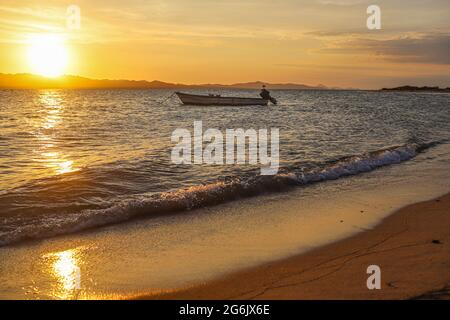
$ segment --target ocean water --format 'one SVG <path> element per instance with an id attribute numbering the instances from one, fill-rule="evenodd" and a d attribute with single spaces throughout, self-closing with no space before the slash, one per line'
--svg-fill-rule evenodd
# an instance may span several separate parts
<path id="1" fill-rule="evenodd" d="M 294 188 L 308 188 L 314 184 L 358 175 L 387 166 L 393 166 L 425 155 L 434 148 L 450 144 L 450 94 L 440 94 L 350 91 L 305 91 L 283 90 L 272 92 L 279 102 L 279 106 L 217 107 L 182 106 L 170 90 L 0 90 L 0 246 L 6 246 L 27 240 L 45 238 L 116 224 L 139 218 L 151 219 L 170 214 L 176 215 L 194 209 L 263 194 L 288 191 Z M 176 165 L 171 162 L 171 133 L 179 127 L 193 131 L 193 123 L 202 119 L 204 128 L 216 128 L 222 131 L 239 128 L 247 129 L 278 128 L 280 133 L 280 170 L 276 176 L 260 176 L 260 165 Z M 255 96 L 257 92 L 249 90 L 190 90 L 196 93 L 215 93 L 238 96 Z M 315 188 L 313 192 L 320 194 L 322 188 Z"/>

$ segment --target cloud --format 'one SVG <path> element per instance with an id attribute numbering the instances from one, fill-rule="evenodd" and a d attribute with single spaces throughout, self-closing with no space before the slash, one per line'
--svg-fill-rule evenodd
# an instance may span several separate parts
<path id="1" fill-rule="evenodd" d="M 350 6 L 357 5 L 368 1 L 362 0 L 318 0 L 318 1 L 320 4 L 329 5 Z"/>
<path id="2" fill-rule="evenodd" d="M 413 35 L 399 37 L 391 39 L 370 39 L 364 38 L 338 39 L 331 42 L 329 47 L 318 50 L 322 53 L 347 54 L 371 54 L 379 56 L 386 60 L 396 62 L 406 62 L 444 64 L 450 64 L 450 33 L 427 33 L 429 34 Z"/>

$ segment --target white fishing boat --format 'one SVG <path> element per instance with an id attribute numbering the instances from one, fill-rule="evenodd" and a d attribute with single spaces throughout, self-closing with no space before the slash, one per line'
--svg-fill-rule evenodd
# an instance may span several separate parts
<path id="1" fill-rule="evenodd" d="M 199 95 L 183 93 L 179 92 L 175 92 L 183 104 L 190 105 L 202 105 L 233 106 L 243 106 L 260 105 L 264 106 L 267 105 L 269 100 L 266 100 L 261 98 L 239 97 L 223 97 L 219 95 Z"/>

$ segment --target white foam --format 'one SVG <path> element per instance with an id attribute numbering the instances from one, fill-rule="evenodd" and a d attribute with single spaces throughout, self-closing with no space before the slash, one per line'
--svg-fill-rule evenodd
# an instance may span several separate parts
<path id="1" fill-rule="evenodd" d="M 344 158 L 332 164 L 326 165 L 321 169 L 304 173 L 288 172 L 280 173 L 274 176 L 258 176 L 248 180 L 233 180 L 229 182 L 222 181 L 206 185 L 201 185 L 170 192 L 148 195 L 144 195 L 139 199 L 134 199 L 121 202 L 105 209 L 96 209 L 84 210 L 78 213 L 72 214 L 44 216 L 37 221 L 17 227 L 10 231 L 0 233 L 0 246 L 6 245 L 29 239 L 46 238 L 122 222 L 138 217 L 145 216 L 151 217 L 221 203 L 241 197 L 246 197 L 281 189 L 294 185 L 305 185 L 317 182 L 332 180 L 373 170 L 384 166 L 398 163 L 409 160 L 417 154 L 417 150 L 424 150 L 424 146 L 404 145 L 380 150 L 363 155 Z"/>

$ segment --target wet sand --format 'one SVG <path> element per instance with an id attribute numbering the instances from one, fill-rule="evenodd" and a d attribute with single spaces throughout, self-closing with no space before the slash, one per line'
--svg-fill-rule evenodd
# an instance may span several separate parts
<path id="1" fill-rule="evenodd" d="M 433 299 L 450 299 L 450 193 L 440 198 L 407 206 L 386 218 L 374 228 L 351 237 L 287 259 L 266 264 L 230 274 L 219 279 L 207 282 L 200 285 L 161 294 L 140 296 L 141 299 L 412 299 L 416 298 Z M 366 283 L 368 278 L 367 267 L 371 265 L 378 265 L 381 269 L 381 289 L 368 290 Z"/>

